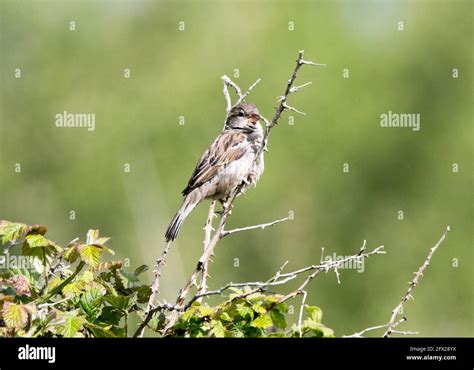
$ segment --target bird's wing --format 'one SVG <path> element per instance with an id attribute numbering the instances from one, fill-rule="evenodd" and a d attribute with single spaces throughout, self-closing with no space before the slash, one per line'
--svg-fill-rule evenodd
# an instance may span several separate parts
<path id="1" fill-rule="evenodd" d="M 183 195 L 187 195 L 193 190 L 212 179 L 216 175 L 219 168 L 233 161 L 240 159 L 248 150 L 249 144 L 246 133 L 235 131 L 223 131 L 216 139 L 206 151 L 198 162 L 194 171 L 189 181 L 187 187 L 182 191 Z"/>

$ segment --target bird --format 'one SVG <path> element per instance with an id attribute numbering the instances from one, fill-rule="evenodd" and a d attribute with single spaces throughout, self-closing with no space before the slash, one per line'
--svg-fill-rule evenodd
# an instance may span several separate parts
<path id="1" fill-rule="evenodd" d="M 218 200 L 221 204 L 224 211 L 229 205 L 227 201 L 232 192 L 239 184 L 243 183 L 241 194 L 251 185 L 255 185 L 264 171 L 264 162 L 262 146 L 264 142 L 264 132 L 260 122 L 262 118 L 256 106 L 250 103 L 243 102 L 234 106 L 229 112 L 223 130 L 217 137 L 200 158 L 185 188 L 182 192 L 184 198 L 181 206 L 169 225 L 165 234 L 166 243 L 175 240 L 185 219 L 200 202 L 206 199 Z"/>

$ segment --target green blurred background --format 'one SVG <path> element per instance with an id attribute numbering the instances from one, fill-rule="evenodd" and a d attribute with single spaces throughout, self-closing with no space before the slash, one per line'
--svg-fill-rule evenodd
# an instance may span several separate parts
<path id="1" fill-rule="evenodd" d="M 228 2 L 207 0 L 199 2 L 169 1 L 72 2 L 52 1 L 3 1 L 1 5 L 1 189 L 0 219 L 48 225 L 50 238 L 64 243 L 77 236 L 84 237 L 88 228 L 99 228 L 102 234 L 112 236 L 111 247 L 134 268 L 142 264 L 152 265 L 162 247 L 164 231 L 181 202 L 181 193 L 199 157 L 222 128 L 225 111 L 220 75 L 239 73 L 235 81 L 245 88 L 259 76 L 263 80 L 248 99 L 257 104 L 264 115 L 271 117 L 275 103 L 293 69 L 297 51 L 304 48 L 307 58 L 328 66 L 303 68 L 297 81 L 314 83 L 290 98 L 290 103 L 308 114 L 294 117 L 294 125 L 289 125 L 287 112 L 272 135 L 265 173 L 257 187 L 238 199 L 228 227 L 248 226 L 284 217 L 292 209 L 296 219 L 269 229 L 236 234 L 222 241 L 211 269 L 210 287 L 216 288 L 224 283 L 268 279 L 287 258 L 289 270 L 318 262 L 322 246 L 327 254 L 348 255 L 354 253 L 366 238 L 369 249 L 384 244 L 388 254 L 367 259 L 364 274 L 353 270 L 340 271 L 342 282 L 339 286 L 333 273 L 320 276 L 309 288 L 308 302 L 324 309 L 324 323 L 342 335 L 387 322 L 410 280 L 448 224 L 453 230 L 434 258 L 405 312 L 409 320 L 400 330 L 414 330 L 425 336 L 473 336 L 473 313 L 472 82 L 473 29 L 471 1 L 417 2 L 296 1 Z M 207 205 L 201 205 L 188 219 L 170 255 L 163 281 L 162 297 L 172 300 L 191 272 L 201 251 Z M 75 113 L 96 113 L 96 129 L 55 128 L 54 117 L 65 110 Z M 388 111 L 421 114 L 421 130 L 380 127 L 380 115 Z M 131 69 L 131 78 L 124 78 L 124 68 Z M 21 68 L 21 79 L 15 78 L 15 68 Z M 76 31 L 69 31 L 70 21 L 76 22 Z M 179 31 L 179 21 L 185 21 L 185 31 Z M 21 173 L 14 172 L 16 162 L 21 164 Z M 131 172 L 124 172 L 124 163 L 130 163 Z M 342 171 L 345 162 L 351 167 L 347 174 Z M 459 78 L 451 76 L 454 68 L 459 69 Z M 343 68 L 349 69 L 349 78 L 343 78 Z M 404 220 L 398 220 L 398 210 L 404 211 Z M 71 209 L 76 212 L 76 220 L 69 219 Z M 452 172 L 453 163 L 459 164 L 459 172 Z M 179 116 L 185 116 L 185 125 L 179 125 Z M 405 30 L 397 30 L 401 20 Z"/>

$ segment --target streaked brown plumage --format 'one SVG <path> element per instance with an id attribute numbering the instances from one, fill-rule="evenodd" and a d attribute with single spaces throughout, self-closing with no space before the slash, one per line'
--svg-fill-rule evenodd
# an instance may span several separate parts
<path id="1" fill-rule="evenodd" d="M 168 242 L 175 239 L 185 219 L 195 207 L 204 199 L 211 199 L 218 200 L 224 204 L 234 188 L 245 180 L 244 190 L 251 184 L 256 184 L 264 169 L 263 152 L 254 164 L 254 159 L 262 144 L 263 136 L 263 131 L 259 122 L 261 118 L 255 105 L 247 103 L 242 103 L 232 109 L 225 124 L 225 128 L 206 151 L 198 162 L 186 188 L 182 192 L 185 197 L 182 205 L 168 227 L 165 237 Z"/>

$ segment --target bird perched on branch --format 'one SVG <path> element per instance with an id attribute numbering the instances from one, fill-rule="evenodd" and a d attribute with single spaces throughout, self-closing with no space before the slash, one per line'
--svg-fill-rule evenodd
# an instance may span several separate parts
<path id="1" fill-rule="evenodd" d="M 205 152 L 198 162 L 186 188 L 181 192 L 185 197 L 182 205 L 168 227 L 165 235 L 167 243 L 175 239 L 185 219 L 190 213 L 202 200 L 207 199 L 219 200 L 224 210 L 228 207 L 227 200 L 234 189 L 243 182 L 242 193 L 251 184 L 255 185 L 264 170 L 264 164 L 263 153 L 260 149 L 263 142 L 263 129 L 259 122 L 261 117 L 255 105 L 247 103 L 240 103 L 229 112 L 224 129 Z M 259 158 L 255 161 L 257 154 Z"/>

